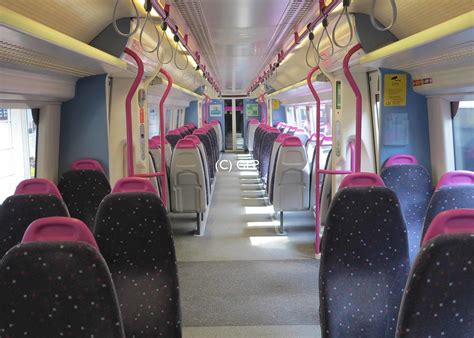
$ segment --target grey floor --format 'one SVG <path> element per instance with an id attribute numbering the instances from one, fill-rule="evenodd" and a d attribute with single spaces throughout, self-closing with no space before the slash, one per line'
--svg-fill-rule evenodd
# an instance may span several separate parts
<path id="1" fill-rule="evenodd" d="M 232 172 L 219 172 L 204 236 L 193 236 L 195 221 L 193 215 L 172 215 L 172 222 L 176 245 L 180 281 L 182 313 L 185 337 L 320 337 L 318 310 L 318 276 L 319 261 L 314 259 L 314 219 L 310 212 L 296 212 L 285 215 L 286 235 L 279 235 L 276 230 L 278 223 L 274 218 L 273 208 L 266 205 L 265 196 L 258 183 L 256 170 L 238 170 L 236 161 L 249 159 L 247 154 L 224 154 L 222 159 L 231 161 L 233 165 Z"/>

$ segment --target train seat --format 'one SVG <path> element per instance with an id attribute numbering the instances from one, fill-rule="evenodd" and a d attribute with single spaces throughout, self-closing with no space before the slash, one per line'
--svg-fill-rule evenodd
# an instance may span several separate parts
<path id="1" fill-rule="evenodd" d="M 423 238 L 428 228 L 435 217 L 440 213 L 447 210 L 456 209 L 474 209 L 474 172 L 466 171 L 455 171 L 445 173 L 438 182 L 435 192 L 433 194 L 428 206 L 423 226 L 422 237 Z"/>
<path id="2" fill-rule="evenodd" d="M 97 160 L 89 159 L 81 159 L 74 161 L 71 165 L 70 170 L 62 174 L 58 184 L 59 189 L 68 208 L 71 217 L 79 219 L 88 225 L 91 230 L 93 227 L 96 213 L 99 205 L 103 198 L 110 193 L 111 188 L 102 166 Z"/>
<path id="3" fill-rule="evenodd" d="M 180 303 L 175 250 L 170 223 L 166 210 L 149 180 L 141 178 L 124 178 L 117 181 L 111 194 L 104 199 L 99 208 L 94 233 L 102 254 L 109 266 L 115 285 L 122 314 L 123 321 L 127 337 L 181 337 Z"/>
<path id="4" fill-rule="evenodd" d="M 167 132 L 166 138 L 168 142 L 174 150 L 174 148 L 175 146 L 178 141 L 183 138 L 181 134 L 178 130 L 171 130 Z"/>
<path id="5" fill-rule="evenodd" d="M 288 134 L 280 134 L 276 139 L 272 147 L 269 163 L 268 174 L 268 183 L 266 187 L 266 191 L 269 198 L 270 203 L 273 203 L 273 192 L 274 176 L 276 161 L 281 145 L 284 140 L 291 136 Z"/>
<path id="6" fill-rule="evenodd" d="M 2 211 L 0 218 L 0 258 L 11 248 L 21 242 L 24 233 L 28 226 L 34 221 L 41 218 L 53 216 L 69 216 L 68 210 L 57 187 L 50 180 L 38 178 L 39 179 L 28 179 L 21 182 L 17 187 L 14 195 L 10 196 L 3 202 Z"/>
<path id="7" fill-rule="evenodd" d="M 254 148 L 254 139 L 255 133 L 259 124 L 259 121 L 256 119 L 250 119 L 248 125 L 246 139 L 247 137 L 247 146 L 249 151 L 252 152 L 253 152 Z"/>
<path id="8" fill-rule="evenodd" d="M 205 197 L 206 186 L 204 174 L 204 170 L 199 150 L 194 141 L 187 139 L 183 139 L 177 143 L 173 156 L 171 170 L 171 210 L 175 212 L 184 213 L 204 213 L 206 210 L 206 195 Z"/>
<path id="9" fill-rule="evenodd" d="M 64 217 L 53 217 L 37 220 L 29 226 L 21 243 L 10 250 L 0 262 L 0 337 L 22 337 L 26 336 L 41 337 L 107 337 L 120 338 L 125 337 L 116 294 L 109 270 L 87 225 L 76 219 Z"/>
<path id="10" fill-rule="evenodd" d="M 215 161 L 217 161 L 218 160 L 220 155 L 219 155 L 221 147 L 218 134 L 217 133 L 216 129 L 213 124 L 207 124 L 203 126 L 208 132 L 211 138 L 213 146 L 214 156 Z M 222 139 L 222 134 L 221 137 Z"/>
<path id="11" fill-rule="evenodd" d="M 301 140 L 302 144 L 306 144 L 310 137 L 307 131 L 306 130 L 302 128 L 298 128 L 293 135 L 299 138 Z"/>
<path id="12" fill-rule="evenodd" d="M 280 135 L 280 131 L 275 128 L 269 128 L 261 140 L 260 149 L 259 156 L 260 154 L 259 163 L 259 167 L 260 175 L 264 183 L 267 183 L 268 170 L 270 158 L 270 154 L 275 140 Z"/>
<path id="13" fill-rule="evenodd" d="M 206 197 L 207 205 L 211 204 L 210 203 L 210 194 L 211 190 L 210 179 L 208 164 L 208 162 L 204 145 L 200 140 L 200 138 L 196 135 L 187 135 L 184 139 L 189 139 L 193 141 L 196 145 L 198 147 L 202 165 L 204 170 L 204 176 L 206 184 Z"/>
<path id="14" fill-rule="evenodd" d="M 382 169 L 381 176 L 386 186 L 394 191 L 397 195 L 401 204 L 402 211 L 406 221 L 409 246 L 410 261 L 413 261 L 419 249 L 424 218 L 433 190 L 431 176 L 425 168 L 417 162 L 416 157 L 409 155 L 402 154 L 395 155 L 387 159 Z"/>
<path id="15" fill-rule="evenodd" d="M 321 248 L 321 259 L 319 276 L 320 308 L 320 317 L 322 337 L 394 337 L 398 310 L 409 269 L 408 245 L 405 222 L 397 196 L 393 191 L 385 187 L 381 178 L 371 173 L 357 173 L 348 175 L 343 179 L 339 190 L 334 197 L 328 212 Z"/>
<path id="16" fill-rule="evenodd" d="M 424 244 L 418 255 L 410 272 L 404 294 L 398 319 L 396 338 L 405 337 L 409 338 L 422 337 L 450 337 L 465 338 L 472 337 L 474 332 L 474 285 L 473 281 L 474 271 L 474 236 L 471 232 L 439 235 Z M 474 219 L 471 218 L 471 224 L 474 223 Z"/>
<path id="17" fill-rule="evenodd" d="M 216 120 L 212 120 L 211 123 L 217 135 L 218 143 L 219 147 L 218 147 L 220 152 L 224 151 L 223 150 L 223 146 L 224 146 L 222 129 L 220 121 Z"/>
<path id="18" fill-rule="evenodd" d="M 309 167 L 305 150 L 302 143 L 298 137 L 290 136 L 283 140 L 277 156 L 274 175 L 273 192 L 273 204 L 275 211 L 294 211 L 305 210 L 309 208 Z"/>
<path id="19" fill-rule="evenodd" d="M 211 181 L 215 178 L 214 156 L 212 142 L 210 137 L 206 131 L 202 129 L 198 129 L 193 132 L 193 135 L 196 135 L 200 140 L 203 143 L 206 154 L 206 158 L 208 163 L 208 169 L 210 180 Z"/>
<path id="20" fill-rule="evenodd" d="M 161 162 L 161 156 L 157 156 L 160 155 L 161 143 L 161 137 L 159 136 L 155 136 L 151 138 L 152 141 L 156 143 L 157 147 L 155 148 L 159 150 L 160 151 L 152 153 L 154 157 L 157 168 L 161 168 L 160 164 Z M 168 170 L 170 167 L 172 154 L 172 150 L 173 150 L 171 146 L 165 136 L 165 159 Z"/>

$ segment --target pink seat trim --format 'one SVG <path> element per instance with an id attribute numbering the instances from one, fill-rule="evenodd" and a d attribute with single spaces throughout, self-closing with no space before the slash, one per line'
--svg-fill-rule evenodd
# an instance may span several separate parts
<path id="1" fill-rule="evenodd" d="M 275 142 L 281 143 L 286 139 L 290 137 L 292 137 L 292 135 L 284 133 L 280 134 L 276 139 Z"/>
<path id="2" fill-rule="evenodd" d="M 388 167 L 396 165 L 414 164 L 418 164 L 418 162 L 415 156 L 410 155 L 406 154 L 399 154 L 391 156 L 387 159 L 383 167 L 385 168 Z"/>
<path id="3" fill-rule="evenodd" d="M 212 125 L 216 125 L 221 123 L 217 120 L 212 120 L 211 123 Z"/>
<path id="4" fill-rule="evenodd" d="M 180 139 L 176 145 L 176 149 L 194 149 L 196 148 L 196 144 L 193 140 L 187 139 Z"/>
<path id="5" fill-rule="evenodd" d="M 92 159 L 80 159 L 73 162 L 72 162 L 71 166 L 71 170 L 91 170 L 100 171 L 100 172 L 104 173 L 104 171 L 103 167 L 99 161 Z"/>
<path id="6" fill-rule="evenodd" d="M 474 209 L 455 209 L 442 212 L 435 217 L 429 226 L 424 236 L 422 242 L 422 246 L 431 239 L 439 235 L 447 234 L 460 233 L 474 233 Z"/>
<path id="7" fill-rule="evenodd" d="M 183 139 L 189 139 L 193 141 L 196 145 L 199 145 L 201 142 L 198 136 L 194 135 L 188 135 Z"/>
<path id="8" fill-rule="evenodd" d="M 282 143 L 282 147 L 289 147 L 302 146 L 302 142 L 301 141 L 298 137 L 293 136 L 289 135 L 291 136 L 285 138 Z"/>
<path id="9" fill-rule="evenodd" d="M 461 170 L 457 171 L 453 171 L 443 174 L 438 183 L 436 187 L 436 190 L 440 189 L 441 187 L 446 186 L 459 185 L 474 184 L 474 172 L 470 171 L 464 171 Z"/>
<path id="10" fill-rule="evenodd" d="M 249 121 L 249 125 L 250 124 L 256 125 L 254 124 L 258 125 L 259 123 L 260 122 L 256 119 L 250 119 Z"/>
<path id="11" fill-rule="evenodd" d="M 180 135 L 180 132 L 178 130 L 174 129 L 167 132 L 169 133 L 166 134 L 171 135 Z"/>
<path id="12" fill-rule="evenodd" d="M 207 135 L 207 130 L 199 128 L 199 129 L 194 130 L 193 134 L 203 134 Z"/>
<path id="13" fill-rule="evenodd" d="M 161 137 L 159 136 L 153 136 L 151 139 L 159 145 L 161 144 Z M 168 144 L 168 142 L 166 138 L 164 138 L 165 144 Z"/>
<path id="14" fill-rule="evenodd" d="M 384 187 L 385 185 L 381 177 L 374 173 L 364 172 L 358 172 L 360 173 L 355 173 L 345 176 L 340 184 L 339 189 L 340 190 L 344 188 L 362 186 L 375 186 Z"/>
<path id="15" fill-rule="evenodd" d="M 35 242 L 67 241 L 81 241 L 89 244 L 98 250 L 99 248 L 90 229 L 81 221 L 75 218 L 63 217 L 47 217 L 36 220 L 29 225 L 23 236 L 22 243 Z"/>
<path id="16" fill-rule="evenodd" d="M 47 179 L 41 178 L 33 178 L 24 180 L 18 184 L 15 191 L 15 195 L 25 195 L 50 194 L 55 196 L 62 201 L 62 196 L 57 187 L 54 183 Z"/>
<path id="17" fill-rule="evenodd" d="M 117 181 L 112 190 L 112 193 L 129 192 L 151 192 L 157 194 L 157 191 L 149 179 L 145 178 L 133 177 L 125 177 L 127 178 L 122 178 Z"/>
<path id="18" fill-rule="evenodd" d="M 159 149 L 159 144 L 156 140 L 152 139 L 149 139 L 148 141 L 148 145 L 149 149 Z"/>
<path id="19" fill-rule="evenodd" d="M 270 127 L 266 130 L 269 132 L 275 132 L 280 133 L 280 130 L 278 128 Z"/>

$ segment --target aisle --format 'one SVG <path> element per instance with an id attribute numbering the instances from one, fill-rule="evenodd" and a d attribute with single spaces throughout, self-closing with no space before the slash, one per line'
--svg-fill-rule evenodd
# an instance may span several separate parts
<path id="1" fill-rule="evenodd" d="M 276 233 L 277 220 L 272 219 L 273 209 L 266 205 L 263 193 L 256 178 L 256 171 L 239 171 L 236 164 L 238 160 L 247 159 L 249 155 L 224 154 L 222 160 L 233 162 L 232 172 L 219 172 L 204 237 L 193 237 L 194 222 L 193 215 L 173 216 L 172 221 L 178 260 L 184 333 L 186 337 L 319 337 L 317 276 L 320 263 L 313 259 L 314 219 L 309 212 L 285 214 L 287 235 L 281 236 Z"/>

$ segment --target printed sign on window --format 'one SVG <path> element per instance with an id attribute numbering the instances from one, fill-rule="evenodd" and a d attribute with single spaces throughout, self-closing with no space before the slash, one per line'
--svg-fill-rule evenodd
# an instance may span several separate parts
<path id="1" fill-rule="evenodd" d="M 407 78 L 406 74 L 384 74 L 384 106 L 406 106 L 407 88 Z"/>
<path id="2" fill-rule="evenodd" d="M 254 117 L 258 116 L 258 104 L 247 104 L 246 107 L 246 113 L 248 117 Z"/>
<path id="3" fill-rule="evenodd" d="M 209 109 L 210 115 L 211 116 L 222 116 L 222 106 L 220 104 L 216 104 L 214 105 L 210 105 L 210 111 Z"/>
<path id="4" fill-rule="evenodd" d="M 389 146 L 403 146 L 409 144 L 409 123 L 408 114 L 405 112 L 388 112 L 384 114 L 383 127 L 383 144 Z"/>

